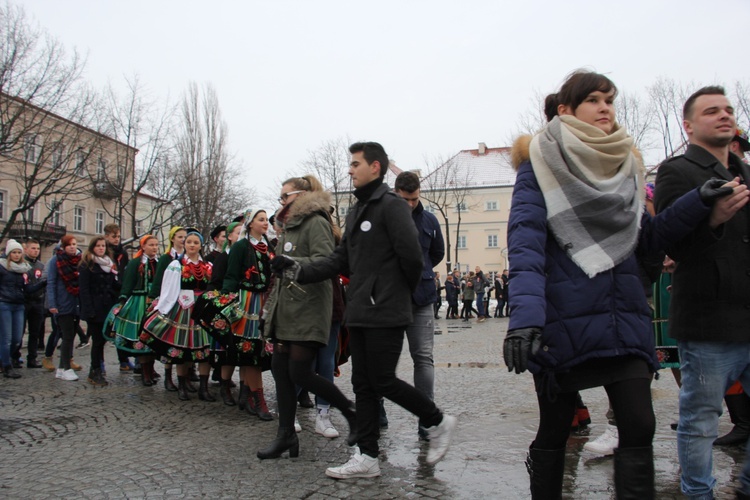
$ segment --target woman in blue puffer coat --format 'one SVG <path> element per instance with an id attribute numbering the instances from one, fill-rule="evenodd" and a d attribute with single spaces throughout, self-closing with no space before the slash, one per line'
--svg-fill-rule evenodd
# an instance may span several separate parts
<path id="1" fill-rule="evenodd" d="M 511 315 L 503 352 L 507 366 L 518 373 L 529 369 L 534 375 L 541 420 L 527 460 L 533 498 L 561 498 L 565 446 L 575 409 L 576 391 L 604 385 L 617 418 L 620 442 L 615 454 L 615 486 L 617 498 L 654 498 L 652 445 L 655 424 L 649 385 L 658 366 L 651 327 L 651 315 L 640 280 L 637 259 L 657 252 L 669 242 L 681 239 L 711 212 L 712 201 L 724 195 L 747 196 L 746 187 L 714 180 L 687 194 L 667 211 L 652 219 L 644 209 L 644 170 L 631 138 L 614 120 L 615 85 L 604 75 L 581 71 L 571 74 L 558 93 L 548 96 L 545 108 L 553 108 L 557 115 L 536 137 L 517 140 L 511 156 L 518 171 L 513 195 L 508 234 Z"/>

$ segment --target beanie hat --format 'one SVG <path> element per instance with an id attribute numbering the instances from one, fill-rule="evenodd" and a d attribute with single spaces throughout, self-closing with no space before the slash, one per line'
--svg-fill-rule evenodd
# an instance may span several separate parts
<path id="1" fill-rule="evenodd" d="M 10 254 L 12 251 L 17 250 L 23 251 L 23 246 L 14 239 L 10 239 L 6 244 L 6 247 L 5 252 L 6 256 Z"/>

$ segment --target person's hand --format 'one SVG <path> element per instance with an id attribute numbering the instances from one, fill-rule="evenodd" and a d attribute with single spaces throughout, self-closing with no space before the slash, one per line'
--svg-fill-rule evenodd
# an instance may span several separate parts
<path id="1" fill-rule="evenodd" d="M 716 200 L 733 193 L 733 187 L 734 187 L 740 184 L 734 181 L 728 182 L 722 179 L 715 178 L 711 178 L 702 185 L 699 189 L 699 194 L 702 201 L 707 205 L 712 205 Z"/>
<path id="2" fill-rule="evenodd" d="M 270 262 L 271 268 L 276 274 L 281 275 L 284 270 L 293 266 L 298 263 L 294 259 L 285 255 L 276 255 Z"/>
<path id="3" fill-rule="evenodd" d="M 503 351 L 504 360 L 508 368 L 509 372 L 514 371 L 519 374 L 527 370 L 528 364 L 528 359 L 530 355 L 534 355 L 539 349 L 541 341 L 541 329 L 536 327 L 511 330 L 507 334 L 504 342 Z"/>
<path id="4" fill-rule="evenodd" d="M 58 312 L 59 312 L 57 308 L 50 308 L 49 311 L 51 314 L 58 314 Z"/>
<path id="5" fill-rule="evenodd" d="M 709 219 L 709 228 L 714 229 L 728 221 L 741 209 L 747 204 L 750 194 L 746 185 L 739 184 L 739 178 L 735 178 L 732 182 L 725 183 L 725 187 L 732 187 L 732 193 L 719 198 L 714 203 Z M 705 184 L 699 189 L 703 190 Z"/>

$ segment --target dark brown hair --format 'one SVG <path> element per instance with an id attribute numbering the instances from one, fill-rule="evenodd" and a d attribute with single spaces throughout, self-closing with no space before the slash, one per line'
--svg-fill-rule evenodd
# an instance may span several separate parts
<path id="1" fill-rule="evenodd" d="M 379 161 L 381 169 L 380 176 L 384 177 L 388 171 L 389 163 L 388 157 L 382 145 L 376 142 L 358 142 L 351 145 L 349 148 L 351 154 L 362 152 L 364 157 L 368 164 L 371 164 L 375 161 Z"/>
<path id="2" fill-rule="evenodd" d="M 722 86 L 706 86 L 693 93 L 686 101 L 683 107 L 683 119 L 689 119 L 692 113 L 694 104 L 698 97 L 705 95 L 726 95 L 725 90 Z"/>
<path id="3" fill-rule="evenodd" d="M 569 106 L 574 112 L 581 103 L 593 92 L 599 91 L 606 93 L 614 90 L 614 95 L 617 96 L 617 89 L 613 82 L 607 77 L 601 74 L 593 72 L 581 70 L 577 70 L 569 75 L 558 93 L 549 95 L 545 98 L 544 111 L 548 121 L 558 115 L 557 109 L 559 105 Z"/>

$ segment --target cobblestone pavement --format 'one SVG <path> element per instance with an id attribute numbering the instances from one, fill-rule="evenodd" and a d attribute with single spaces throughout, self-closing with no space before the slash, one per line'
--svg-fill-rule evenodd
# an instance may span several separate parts
<path id="1" fill-rule="evenodd" d="M 235 498 L 242 497 L 265 498 L 528 498 L 528 477 L 522 460 L 537 428 L 536 405 L 531 376 L 508 374 L 500 355 L 508 319 L 490 319 L 481 324 L 439 320 L 435 347 L 436 399 L 441 409 L 460 418 L 456 438 L 445 459 L 433 467 L 425 464 L 426 445 L 417 439 L 416 419 L 399 407 L 386 402 L 390 424 L 381 436 L 381 478 L 338 481 L 325 477 L 324 468 L 346 462 L 351 452 L 342 438 L 330 440 L 314 433 L 315 410 L 300 409 L 298 414 L 302 427 L 299 458 L 259 461 L 254 453 L 275 435 L 276 422 L 262 422 L 220 402 L 178 401 L 175 393 L 165 393 L 163 386 L 143 387 L 138 377 L 119 373 L 114 348 L 106 347 L 109 388 L 95 388 L 85 382 L 89 349 L 76 350 L 77 361 L 86 366 L 78 382 L 62 382 L 44 370 L 22 369 L 22 380 L 0 379 L 0 498 Z M 667 370 L 652 386 L 657 418 L 655 446 L 657 498 L 680 498 L 675 436 L 669 425 L 677 416 L 677 387 Z M 571 498 L 613 498 L 612 459 L 590 456 L 582 448 L 589 435 L 573 435 L 569 441 L 564 494 Z M 730 498 L 744 455 L 739 449 L 714 451 L 718 498 Z M 605 424 L 606 398 L 603 388 L 582 393 L 592 415 L 591 437 L 599 435 Z M 399 376 L 411 381 L 411 360 L 406 349 L 399 365 Z M 351 395 L 349 365 L 335 383 Z M 264 376 L 270 406 L 275 407 L 273 380 L 269 371 Z M 332 419 L 345 436 L 346 423 L 337 412 Z M 726 431 L 731 425 L 725 416 L 719 430 Z"/>

